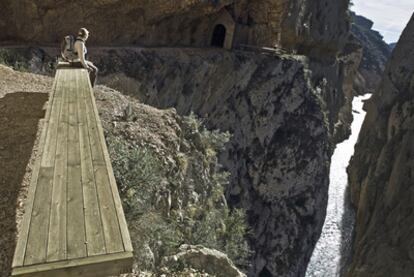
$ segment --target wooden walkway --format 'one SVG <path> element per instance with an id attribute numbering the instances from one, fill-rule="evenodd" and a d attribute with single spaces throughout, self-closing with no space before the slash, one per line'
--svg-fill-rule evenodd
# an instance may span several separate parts
<path id="1" fill-rule="evenodd" d="M 132 246 L 105 141 L 92 89 L 86 69 L 62 68 L 57 71 L 45 118 L 45 122 L 39 145 L 40 152 L 36 161 L 25 209 L 25 213 L 16 248 L 13 263 L 13 276 L 108 276 L 130 271 L 132 264 Z"/>

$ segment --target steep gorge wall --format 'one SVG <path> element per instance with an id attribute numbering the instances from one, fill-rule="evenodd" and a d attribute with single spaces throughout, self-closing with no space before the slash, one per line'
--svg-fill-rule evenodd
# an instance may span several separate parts
<path id="1" fill-rule="evenodd" d="M 0 41 L 8 43 L 19 42 L 41 44 L 57 44 L 65 34 L 76 32 L 81 25 L 91 30 L 90 45 L 121 46 L 134 45 L 159 47 L 157 46 L 203 47 L 210 46 L 213 27 L 218 23 L 229 25 L 234 24 L 233 43 L 235 47 L 246 44 L 258 46 L 279 47 L 288 52 L 308 56 L 310 61 L 308 67 L 312 72 L 311 80 L 313 86 L 319 88 L 326 104 L 325 109 L 329 122 L 329 129 L 334 142 L 339 142 L 347 137 L 352 118 L 350 105 L 352 98 L 343 86 L 345 72 L 352 72 L 358 61 L 354 53 L 342 52 L 350 44 L 349 31 L 348 0 L 331 1 L 327 0 L 312 1 L 308 0 L 296 0 L 292 1 L 282 0 L 191 0 L 123 1 L 115 0 L 73 1 L 62 3 L 55 1 L 33 0 L 3 0 L 0 12 Z"/>
<path id="2" fill-rule="evenodd" d="M 329 164 L 331 147 L 320 93 L 311 86 L 304 56 L 258 55 L 254 53 L 219 51 L 206 51 L 191 49 L 154 49 L 126 50 L 101 50 L 95 58 L 106 76 L 102 81 L 108 85 L 130 93 L 144 102 L 162 108 L 175 107 L 180 115 L 194 111 L 203 118 L 208 127 L 230 132 L 232 137 L 219 161 L 231 172 L 231 180 L 226 194 L 230 205 L 247 209 L 252 234 L 252 245 L 255 251 L 251 276 L 303 276 L 312 251 L 320 232 L 324 220 L 327 197 Z"/>
<path id="3" fill-rule="evenodd" d="M 209 127 L 231 132 L 234 136 L 220 160 L 233 175 L 226 195 L 231 205 L 247 208 L 252 229 L 252 244 L 256 252 L 253 258 L 252 276 L 303 276 L 310 256 L 323 225 L 327 198 L 329 164 L 332 144 L 345 138 L 349 132 L 351 117 L 352 86 L 350 82 L 359 64 L 360 50 L 348 35 L 349 27 L 347 13 L 348 1 L 308 0 L 206 1 L 196 0 L 166 1 L 121 1 L 114 0 L 65 3 L 65 9 L 60 11 L 56 1 L 30 1 L 30 5 L 22 6 L 23 0 L 13 1 L 8 0 L 5 9 L 1 11 L 0 28 L 0 40 L 46 43 L 57 43 L 65 33 L 73 33 L 80 26 L 87 26 L 92 32 L 91 45 L 123 45 L 136 44 L 154 46 L 206 46 L 209 42 L 209 32 L 223 7 L 236 18 L 236 23 L 248 27 L 246 38 L 240 26 L 238 39 L 262 46 L 280 46 L 290 54 L 237 51 L 226 51 L 218 49 L 176 48 L 90 48 L 91 58 L 101 69 L 101 82 L 134 96 L 146 103 L 159 107 L 175 107 L 180 114 L 187 114 L 192 111 L 203 117 Z"/>
<path id="4" fill-rule="evenodd" d="M 206 17 L 208 22 L 212 23 L 209 17 L 234 0 L 213 1 L 193 0 L 179 0 L 175 1 L 165 0 L 124 1 L 118 0 L 69 1 L 37 0 L 32 1 L 24 0 L 4 0 L 2 5 L 4 9 L 0 12 L 4 28 L 0 29 L 0 40 L 31 42 L 43 44 L 52 43 L 59 43 L 65 34 L 75 34 L 80 27 L 87 27 L 91 32 L 90 43 L 101 45 L 128 45 L 132 44 L 149 45 L 183 45 L 193 43 L 188 40 L 192 37 L 196 38 L 206 31 L 202 18 Z"/>
<path id="5" fill-rule="evenodd" d="M 414 194 L 413 185 L 414 125 L 414 16 L 406 28 L 387 66 L 378 90 L 366 105 L 367 113 L 352 160 L 348 169 L 353 204 L 357 209 L 356 239 L 354 245 L 354 252 L 353 261 L 347 276 L 351 277 L 379 277 L 398 276 L 405 277 L 414 276 Z"/>
<path id="6" fill-rule="evenodd" d="M 221 158 L 233 175 L 227 193 L 230 204 L 247 208 L 250 215 L 250 224 L 253 228 L 252 244 L 257 251 L 253 261 L 252 274 L 271 272 L 274 276 L 303 276 L 309 256 L 320 233 L 324 218 L 327 197 L 328 171 L 333 138 L 346 137 L 351 118 L 343 118 L 350 114 L 351 107 L 348 99 L 352 99 L 352 74 L 357 70 L 359 53 L 351 42 L 342 52 L 340 56 L 329 65 L 309 59 L 305 56 L 282 55 L 275 53 L 259 54 L 255 52 L 186 48 L 90 48 L 91 58 L 100 68 L 100 82 L 138 98 L 143 102 L 162 108 L 175 107 L 180 114 L 187 114 L 193 111 L 202 116 L 210 128 L 219 128 L 235 134 L 228 150 Z M 22 55 L 31 58 L 27 66 L 38 68 L 42 71 L 48 67 L 38 61 L 48 61 L 56 53 L 56 49 L 13 49 L 16 56 Z M 303 102 L 298 109 L 296 102 Z M 341 124 L 334 124 L 338 117 Z"/>
<path id="7" fill-rule="evenodd" d="M 282 36 L 281 43 L 283 47 L 297 51 L 298 53 L 314 57 L 325 60 L 337 55 L 347 42 L 349 27 L 349 17 L 348 12 L 349 0 L 340 0 L 336 1 L 324 0 L 313 1 L 307 0 L 294 0 L 289 2 L 282 25 Z"/>
<path id="8" fill-rule="evenodd" d="M 370 20 L 362 16 L 356 15 L 355 13 L 351 13 L 352 17 L 352 26 L 351 31 L 352 33 L 360 43 L 362 47 L 362 56 L 361 63 L 358 69 L 357 77 L 355 80 L 354 86 L 356 94 L 374 93 L 379 84 L 387 62 L 391 55 L 391 49 L 383 39 L 383 37 L 379 32 L 372 29 L 374 23 Z"/>
<path id="9" fill-rule="evenodd" d="M 290 50 L 296 50 L 302 54 L 316 51 L 325 55 L 328 51 L 332 56 L 344 45 L 349 26 L 345 16 L 348 6 L 348 0 L 333 1 L 325 0 L 312 1 L 308 0 L 297 0 L 293 1 L 281 0 L 182 0 L 172 1 L 168 0 L 122 1 L 118 0 L 68 1 L 36 0 L 3 0 L 0 4 L 0 41 L 11 41 L 32 42 L 40 44 L 59 43 L 64 35 L 76 32 L 80 26 L 84 26 L 91 30 L 90 43 L 98 45 L 185 46 L 210 46 L 211 32 L 223 8 L 229 12 L 236 24 L 235 44 L 241 43 L 272 47 L 278 45 Z"/>
<path id="10" fill-rule="evenodd" d="M 358 62 L 358 48 L 352 53 L 348 50 L 353 43 L 348 36 L 349 24 L 347 10 L 349 0 L 331 1 L 320 0 L 316 1 L 302 0 L 288 1 L 284 0 L 234 1 L 194 1 L 182 0 L 174 3 L 167 0 L 134 2 L 124 1 L 121 6 L 118 0 L 78 2 L 65 3 L 65 9 L 61 9 L 55 1 L 19 1 L 1 2 L 9 8 L 0 11 L 3 15 L 0 19 L 6 22 L 4 30 L 0 29 L 0 41 L 21 41 L 42 44 L 57 43 L 64 34 L 75 32 L 79 26 L 86 26 L 92 31 L 91 44 L 102 45 L 129 45 L 134 44 L 160 46 L 209 46 L 211 29 L 224 10 L 231 14 L 237 24 L 235 31 L 234 45 L 246 43 L 262 46 L 279 46 L 289 53 L 304 55 L 309 58 L 308 68 L 312 71 L 311 77 L 312 85 L 318 88 L 326 104 L 325 109 L 330 123 L 328 127 L 335 143 L 347 138 L 352 117 L 350 105 L 352 98 L 347 91 L 348 87 L 343 86 L 344 78 L 351 78 L 353 73 L 345 77 L 344 73 L 351 73 Z M 74 19 L 73 13 L 78 14 Z"/>
<path id="11" fill-rule="evenodd" d="M 351 73 L 358 62 L 358 48 L 352 53 L 346 50 L 353 40 L 348 37 L 349 29 L 348 0 L 331 1 L 327 0 L 312 1 L 308 0 L 241 0 L 237 1 L 233 0 L 195 0 L 121 1 L 117 0 L 71 1 L 63 4 L 55 1 L 36 0 L 32 1 L 22 0 L 15 1 L 4 0 L 0 12 L 0 41 L 10 43 L 18 41 L 40 44 L 58 43 L 64 35 L 75 32 L 81 26 L 87 26 L 91 31 L 90 44 L 95 45 L 107 45 L 123 46 L 127 45 L 205 47 L 210 45 L 212 30 L 217 23 L 234 24 L 233 46 L 247 44 L 271 47 L 277 46 L 288 52 L 308 56 L 310 61 L 308 69 L 312 71 L 311 79 L 313 86 L 319 88 L 326 104 L 325 109 L 330 123 L 329 128 L 335 143 L 347 138 L 352 117 L 350 107 L 352 98 L 343 86 L 345 72 Z"/>

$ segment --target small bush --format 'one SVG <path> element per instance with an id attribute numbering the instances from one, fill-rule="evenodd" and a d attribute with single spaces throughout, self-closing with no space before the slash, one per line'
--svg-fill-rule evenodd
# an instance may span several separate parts
<path id="1" fill-rule="evenodd" d="M 118 184 L 134 246 L 137 267 L 141 270 L 155 270 L 163 257 L 175 254 L 181 244 L 199 244 L 225 252 L 238 265 L 246 269 L 250 252 L 246 239 L 246 221 L 245 212 L 239 209 L 231 210 L 227 207 L 223 192 L 228 183 L 229 173 L 220 169 L 217 159 L 217 154 L 229 139 L 229 134 L 203 129 L 202 124 L 193 114 L 183 120 L 183 139 L 187 140 L 191 148 L 184 153 L 177 153 L 175 149 L 171 151 L 172 159 L 176 164 L 165 166 L 166 157 L 146 146 L 138 146 L 121 137 L 116 137 L 107 132 L 107 140 L 116 179 Z"/>
<path id="2" fill-rule="evenodd" d="M 23 56 L 13 52 L 13 51 L 5 49 L 0 49 L 0 63 L 4 64 L 11 67 L 15 70 L 19 71 L 28 72 L 30 67 L 28 60 Z"/>

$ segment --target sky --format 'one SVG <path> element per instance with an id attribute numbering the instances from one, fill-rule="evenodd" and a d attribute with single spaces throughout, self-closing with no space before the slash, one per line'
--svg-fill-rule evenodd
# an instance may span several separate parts
<path id="1" fill-rule="evenodd" d="M 374 23 L 373 29 L 377 30 L 384 36 L 384 40 L 388 43 L 397 42 L 401 33 L 407 24 L 414 11 L 414 0 L 353 0 L 354 5 L 351 9 L 358 14 L 371 19 Z"/>

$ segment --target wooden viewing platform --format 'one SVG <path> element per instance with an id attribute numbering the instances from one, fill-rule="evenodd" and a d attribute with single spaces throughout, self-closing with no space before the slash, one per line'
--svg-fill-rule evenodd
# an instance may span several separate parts
<path id="1" fill-rule="evenodd" d="M 101 126 L 92 88 L 86 69 L 62 68 L 57 70 L 52 91 L 49 100 L 39 145 L 39 154 L 35 163 L 23 220 L 14 256 L 12 276 L 56 276 L 60 277 L 73 276 L 108 276 L 132 271 L 132 247 L 127 226 Z"/>

